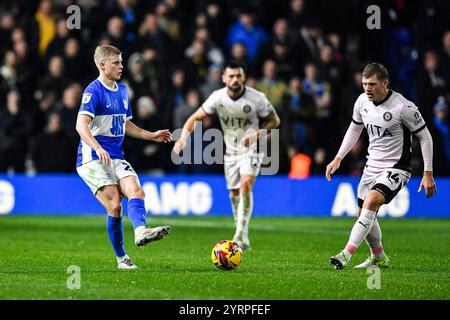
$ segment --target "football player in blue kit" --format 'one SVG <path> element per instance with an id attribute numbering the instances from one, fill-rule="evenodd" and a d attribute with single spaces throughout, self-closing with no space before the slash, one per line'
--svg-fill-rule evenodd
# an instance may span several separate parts
<path id="1" fill-rule="evenodd" d="M 151 132 L 140 128 L 131 122 L 132 116 L 127 87 L 119 82 L 122 74 L 122 54 L 119 49 L 108 45 L 96 47 L 94 60 L 100 74 L 98 78 L 89 84 L 83 94 L 76 125 L 76 129 L 80 136 L 77 161 L 77 172 L 89 187 L 97 199 L 106 210 L 108 215 L 106 225 L 109 238 L 116 255 L 119 269 L 136 269 L 137 267 L 126 253 L 124 249 L 124 241 L 121 200 L 124 195 L 128 200 L 128 216 L 133 226 L 135 235 L 135 245 L 142 246 L 163 238 L 171 231 L 169 226 L 146 228 L 146 212 L 144 204 L 145 195 L 137 175 L 130 164 L 124 158 L 122 146 L 125 134 L 135 138 L 160 142 L 168 142 L 172 140 L 172 136 L 168 129 Z"/>

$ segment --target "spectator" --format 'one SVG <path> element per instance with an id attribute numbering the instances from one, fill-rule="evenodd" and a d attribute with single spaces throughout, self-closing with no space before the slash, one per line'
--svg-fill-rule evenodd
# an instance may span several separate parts
<path id="1" fill-rule="evenodd" d="M 205 44 L 203 41 L 195 39 L 185 53 L 185 59 L 183 63 L 183 69 L 185 70 L 187 78 L 190 80 L 190 85 L 197 87 L 205 81 L 208 68 L 212 62 L 209 59 L 207 55 Z"/>
<path id="2" fill-rule="evenodd" d="M 41 0 L 39 6 L 38 10 L 36 13 L 35 18 L 38 24 L 39 28 L 39 53 L 42 58 L 45 54 L 48 46 L 54 38 L 56 34 L 56 19 L 52 12 L 52 2 L 49 0 Z"/>
<path id="3" fill-rule="evenodd" d="M 50 60 L 53 56 L 57 55 L 62 56 L 64 52 L 65 45 L 70 35 L 69 29 L 67 27 L 67 23 L 65 18 L 61 18 L 57 21 L 56 28 L 56 35 L 53 39 L 49 44 L 46 51 L 46 61 Z"/>
<path id="4" fill-rule="evenodd" d="M 290 3 L 289 7 L 290 9 L 287 14 L 290 27 L 291 27 L 292 31 L 297 32 L 298 32 L 299 29 L 303 27 L 307 19 L 304 0 L 291 0 Z"/>
<path id="5" fill-rule="evenodd" d="M 165 128 L 172 128 L 173 124 L 173 115 L 174 110 L 185 102 L 186 83 L 185 74 L 183 70 L 179 69 L 175 69 L 172 73 L 171 82 L 167 87 L 168 87 L 167 91 L 164 93 L 162 105 L 163 107 L 160 114 L 161 120 L 161 126 Z"/>
<path id="6" fill-rule="evenodd" d="M 450 175 L 450 135 L 448 113 L 448 105 L 445 100 L 446 97 L 440 96 L 437 101 L 433 108 L 434 116 L 434 123 L 440 135 L 439 140 L 437 140 L 441 142 L 444 158 L 443 156 L 443 161 L 438 162 L 438 166 L 440 170 L 442 170 L 441 174 Z"/>
<path id="7" fill-rule="evenodd" d="M 23 107 L 20 94 L 17 90 L 10 90 L 7 95 L 6 110 L 0 115 L 0 172 L 7 172 L 12 169 L 15 173 L 24 173 L 25 169 L 25 160 L 27 153 L 29 136 L 32 128 L 32 119 Z"/>
<path id="8" fill-rule="evenodd" d="M 82 55 L 80 49 L 80 45 L 78 40 L 74 38 L 71 38 L 66 41 L 64 52 L 65 75 L 70 79 L 74 79 L 83 83 L 85 83 L 85 80 L 89 74 L 86 74 L 86 70 L 79 66 L 83 66 L 84 57 Z"/>
<path id="9" fill-rule="evenodd" d="M 285 83 L 277 78 L 277 67 L 276 63 L 272 60 L 265 60 L 263 67 L 263 77 L 257 82 L 256 88 L 264 93 L 272 104 L 280 117 L 282 119 L 282 100 L 287 88 Z"/>
<path id="10" fill-rule="evenodd" d="M 299 41 L 295 49 L 297 62 L 302 68 L 304 65 L 303 61 L 311 61 L 318 62 L 320 54 L 320 49 L 325 43 L 322 37 L 320 28 L 319 23 L 316 19 L 312 18 L 300 29 L 300 34 Z"/>
<path id="11" fill-rule="evenodd" d="M 56 106 L 61 118 L 61 126 L 63 131 L 71 138 L 78 141 L 78 135 L 75 130 L 75 126 L 79 108 L 82 89 L 81 85 L 77 83 L 73 83 L 67 87 L 64 91 L 62 99 Z"/>
<path id="12" fill-rule="evenodd" d="M 150 46 L 145 46 L 142 51 L 142 56 L 144 60 L 144 69 L 145 77 L 148 78 L 150 90 L 150 95 L 155 98 L 156 102 L 160 104 L 161 98 L 162 81 L 164 72 L 167 68 L 163 63 L 154 47 Z"/>
<path id="13" fill-rule="evenodd" d="M 288 157 L 291 159 L 299 152 L 312 155 L 314 150 L 314 136 L 315 132 L 314 130 L 316 111 L 314 99 L 303 91 L 301 79 L 298 77 L 292 77 L 289 83 L 289 88 L 283 98 L 282 138 L 283 142 L 286 144 Z"/>
<path id="14" fill-rule="evenodd" d="M 44 132 L 40 134 L 35 138 L 33 140 L 31 148 L 31 154 L 35 169 L 39 173 L 52 173 L 75 172 L 76 152 L 77 146 L 74 140 L 70 138 L 62 128 L 61 119 L 60 115 L 57 113 L 53 113 L 49 116 L 47 125 Z"/>
<path id="15" fill-rule="evenodd" d="M 318 73 L 316 65 L 313 63 L 307 63 L 305 67 L 305 77 L 303 81 L 303 87 L 305 92 L 313 96 L 316 107 L 316 134 L 317 138 L 316 141 L 322 146 L 329 146 L 330 139 L 333 131 L 330 120 L 332 113 L 331 107 L 332 103 L 331 89 L 328 83 L 318 78 Z"/>
<path id="16" fill-rule="evenodd" d="M 263 44 L 269 41 L 269 37 L 266 31 L 260 26 L 255 24 L 255 16 L 253 10 L 246 8 L 241 10 L 238 16 L 238 21 L 236 22 L 229 28 L 228 33 L 226 45 L 228 54 L 231 52 L 231 48 L 235 42 L 239 42 L 243 43 L 247 50 L 248 59 L 250 64 L 255 63 L 260 49 Z"/>
<path id="17" fill-rule="evenodd" d="M 243 66 L 244 66 L 245 71 L 247 76 L 255 76 L 257 72 L 253 65 L 250 65 L 248 59 L 247 50 L 244 44 L 240 42 L 237 42 L 232 45 L 231 51 L 231 55 L 230 59 L 235 61 Z"/>
<path id="18" fill-rule="evenodd" d="M 35 98 L 39 100 L 45 93 L 53 92 L 58 100 L 60 99 L 64 90 L 69 84 L 71 79 L 66 76 L 64 71 L 65 67 L 63 57 L 55 55 L 50 60 L 48 66 L 48 71 L 40 80 L 38 84 L 38 88 L 35 93 Z"/>
<path id="19" fill-rule="evenodd" d="M 208 29 L 204 28 L 200 28 L 195 31 L 194 40 L 198 40 L 204 43 L 205 45 L 208 60 L 214 63 L 219 65 L 223 65 L 225 60 L 224 56 L 220 48 L 218 48 L 211 38 Z M 189 56 L 193 56 L 193 49 L 194 48 L 190 47 L 185 50 L 185 55 Z"/>
<path id="20" fill-rule="evenodd" d="M 171 41 L 167 34 L 160 30 L 156 16 L 153 14 L 147 14 L 139 28 L 138 33 L 139 37 L 138 39 L 141 45 L 145 45 L 149 44 L 156 48 L 159 56 L 164 60 L 163 63 L 166 63 L 166 61 L 171 61 L 174 57 L 174 53 L 171 53 L 172 45 Z"/>
<path id="21" fill-rule="evenodd" d="M 16 86 L 18 79 L 18 74 L 16 69 L 17 61 L 16 54 L 12 51 L 7 51 L 4 56 L 4 63 L 0 68 L 0 76 L 4 79 L 5 83 L 5 88 L 2 89 L 14 88 Z"/>
<path id="22" fill-rule="evenodd" d="M 145 62 L 144 58 L 142 54 L 138 52 L 131 54 L 128 60 L 128 74 L 125 80 L 130 88 L 129 89 L 129 93 L 131 105 L 134 106 L 136 101 L 141 97 L 151 94 L 150 80 L 147 75 L 145 71 Z"/>
<path id="23" fill-rule="evenodd" d="M 445 80 L 439 67 L 439 56 L 433 51 L 428 51 L 425 53 L 423 67 L 420 69 L 417 80 L 418 104 L 421 109 L 421 113 L 424 118 L 426 123 L 432 123 L 433 115 L 432 108 L 439 96 L 445 94 L 446 84 Z"/>
<path id="24" fill-rule="evenodd" d="M 442 46 L 439 59 L 441 66 L 442 73 L 445 80 L 446 81 L 447 91 L 448 93 L 450 90 L 450 30 L 447 30 L 444 34 L 442 38 Z"/>
<path id="25" fill-rule="evenodd" d="M 200 88 L 201 93 L 203 97 L 209 97 L 209 96 L 212 92 L 221 88 L 224 86 L 222 82 L 222 71 L 220 66 L 216 64 L 212 64 L 209 68 L 208 70 L 208 74 L 205 82 Z"/>
<path id="26" fill-rule="evenodd" d="M 111 41 L 111 45 L 120 48 L 124 52 L 129 52 L 131 48 L 129 44 L 130 44 L 126 37 L 125 30 L 125 26 L 124 22 L 122 18 L 118 16 L 113 16 L 108 20 L 107 25 L 106 33 L 102 36 L 107 38 Z"/>
<path id="27" fill-rule="evenodd" d="M 129 138 L 124 140 L 124 149 L 130 160 L 133 161 L 133 166 L 135 170 L 146 171 L 151 171 L 160 170 L 165 167 L 165 163 L 171 162 L 168 158 L 170 153 L 162 144 L 131 138 Z M 133 122 L 140 127 L 145 128 L 151 131 L 158 131 L 161 127 L 157 108 L 151 97 L 147 96 L 141 96 L 136 103 L 136 111 L 134 115 Z"/>

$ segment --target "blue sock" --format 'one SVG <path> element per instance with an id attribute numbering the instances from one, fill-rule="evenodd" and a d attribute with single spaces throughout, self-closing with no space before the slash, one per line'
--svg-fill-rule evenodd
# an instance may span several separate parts
<path id="1" fill-rule="evenodd" d="M 133 198 L 135 199 L 129 199 L 128 204 L 128 216 L 131 221 L 132 224 L 134 229 L 135 229 L 140 226 L 146 226 L 146 212 L 144 204 L 144 200 L 137 198 Z"/>
<path id="2" fill-rule="evenodd" d="M 122 218 L 118 218 L 114 217 L 108 215 L 106 225 L 110 241 L 117 257 L 122 257 L 126 255 L 123 245 L 124 241 Z"/>

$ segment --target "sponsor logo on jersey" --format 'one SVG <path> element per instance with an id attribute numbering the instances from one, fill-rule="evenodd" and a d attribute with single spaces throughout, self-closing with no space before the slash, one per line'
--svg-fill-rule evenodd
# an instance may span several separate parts
<path id="1" fill-rule="evenodd" d="M 251 106 L 247 105 L 246 104 L 243 108 L 243 111 L 246 113 L 250 113 L 252 109 L 251 110 Z"/>
<path id="2" fill-rule="evenodd" d="M 92 96 L 92 93 L 84 93 L 82 99 L 82 103 L 89 103 L 90 100 Z"/>
<path id="3" fill-rule="evenodd" d="M 391 113 L 387 111 L 387 113 L 386 111 L 383 115 L 383 119 L 386 121 L 390 121 L 392 118 L 392 113 Z"/>
<path id="4" fill-rule="evenodd" d="M 128 110 L 128 101 L 125 99 L 121 99 L 123 100 L 123 104 L 126 110 L 127 108 Z"/>
<path id="5" fill-rule="evenodd" d="M 367 122 L 366 129 L 368 134 L 371 135 L 380 137 L 391 136 L 391 137 L 393 136 L 391 132 L 386 128 L 384 128 L 380 126 L 368 123 Z M 391 116 L 392 118 L 392 115 Z"/>
<path id="6" fill-rule="evenodd" d="M 248 119 L 241 118 L 237 117 L 231 117 L 219 116 L 220 119 L 225 126 L 237 127 L 242 128 L 252 124 L 250 120 Z"/>

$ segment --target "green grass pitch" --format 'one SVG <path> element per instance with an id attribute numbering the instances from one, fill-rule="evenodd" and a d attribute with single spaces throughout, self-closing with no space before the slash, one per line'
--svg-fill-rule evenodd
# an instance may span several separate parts
<path id="1" fill-rule="evenodd" d="M 369 274 L 364 270 L 347 269 L 335 271 L 328 262 L 330 256 L 337 253 L 345 244 L 354 220 L 343 218 L 252 218 L 250 229 L 253 251 L 245 252 L 242 263 L 238 269 L 231 271 L 221 271 L 211 264 L 210 254 L 213 246 L 219 240 L 232 238 L 234 227 L 231 217 L 148 217 L 150 225 L 172 225 L 172 233 L 165 239 L 141 248 L 134 246 L 132 228 L 129 220 L 125 218 L 125 248 L 136 264 L 140 266 L 140 270 L 117 270 L 113 251 L 108 241 L 104 216 L 69 217 L 27 216 L 0 216 L 0 299 L 228 299 L 273 299 L 277 300 L 328 299 L 450 299 L 450 220 L 440 219 L 405 219 L 397 220 L 381 219 L 384 247 L 391 261 L 391 269 L 381 269 L 380 289 L 368 289 Z M 67 289 L 67 268 L 73 264 L 80 268 L 80 290 Z M 363 260 L 369 255 L 367 245 L 363 243 L 351 262 L 351 267 Z"/>

